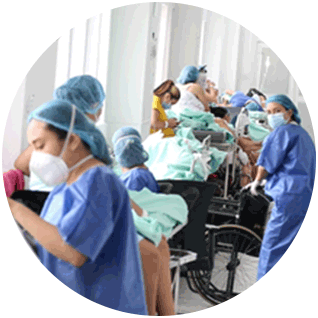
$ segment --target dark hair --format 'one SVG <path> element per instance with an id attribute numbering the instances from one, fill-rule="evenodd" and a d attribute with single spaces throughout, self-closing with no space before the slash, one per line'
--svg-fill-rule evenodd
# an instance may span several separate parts
<path id="1" fill-rule="evenodd" d="M 210 111 L 215 117 L 224 118 L 228 113 L 228 112 L 225 108 L 221 107 L 210 107 Z"/>
<path id="2" fill-rule="evenodd" d="M 57 128 L 54 126 L 50 124 L 47 124 L 46 128 L 51 131 L 55 133 L 60 140 L 65 140 L 68 132 L 64 130 Z M 86 142 L 81 139 L 81 140 L 83 144 L 86 149 L 86 150 L 90 151 L 90 147 Z"/>
<path id="3" fill-rule="evenodd" d="M 166 93 L 168 93 L 170 94 L 172 99 L 179 100 L 180 98 L 180 92 L 178 88 L 177 88 L 172 80 L 167 80 L 164 82 L 153 91 L 154 95 L 158 96 L 156 97 L 160 97 L 162 96 Z"/>

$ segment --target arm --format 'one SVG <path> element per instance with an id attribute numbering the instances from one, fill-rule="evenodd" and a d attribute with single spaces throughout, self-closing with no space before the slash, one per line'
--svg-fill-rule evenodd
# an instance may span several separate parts
<path id="1" fill-rule="evenodd" d="M 238 140 L 238 144 L 243 150 L 245 152 L 257 151 L 261 149 L 262 147 L 262 141 L 258 142 L 256 142 L 248 138 L 244 137 L 239 137 Z"/>
<path id="2" fill-rule="evenodd" d="M 141 216 L 143 215 L 143 211 L 131 198 L 130 200 L 131 206 L 138 215 Z"/>
<path id="3" fill-rule="evenodd" d="M 198 84 L 195 83 L 191 85 L 187 90 L 196 96 L 201 102 L 204 106 L 206 112 L 208 112 L 210 111 L 209 106 L 209 101 L 207 97 L 205 92 L 203 91 L 202 87 Z"/>
<path id="4" fill-rule="evenodd" d="M 210 81 L 207 81 L 208 87 L 206 90 L 206 98 L 208 99 L 209 103 L 217 103 L 218 90 L 215 89 L 215 84 Z"/>
<path id="5" fill-rule="evenodd" d="M 228 125 L 226 121 L 221 118 L 215 117 L 214 119 L 215 123 L 217 123 L 220 127 L 225 129 L 229 131 L 230 133 L 234 134 L 234 130 L 233 132 L 230 127 Z"/>
<path id="6" fill-rule="evenodd" d="M 8 197 L 8 202 L 14 218 L 24 229 L 28 232 L 49 252 L 53 255 L 73 265 L 73 266 L 80 267 L 86 262 L 87 258 L 72 247 L 64 242 L 58 231 L 56 227 L 48 223 L 42 219 L 32 211 L 28 208 L 17 202 L 9 198 Z"/>
<path id="7" fill-rule="evenodd" d="M 264 167 L 260 166 L 258 166 L 257 174 L 256 175 L 255 180 L 260 181 L 262 181 L 268 174 L 268 173 L 265 169 Z"/>
<path id="8" fill-rule="evenodd" d="M 154 130 L 165 129 L 166 127 L 166 122 L 159 121 L 159 116 L 160 114 L 158 110 L 156 109 L 152 109 L 151 120 L 151 126 Z M 175 128 L 178 124 L 177 120 L 174 118 L 170 118 L 172 119 L 168 119 L 168 127 L 166 128 Z"/>
<path id="9" fill-rule="evenodd" d="M 22 171 L 24 175 L 29 176 L 30 174 L 29 168 L 29 164 L 31 159 L 32 152 L 33 150 L 31 146 L 28 146 L 28 148 L 22 152 L 15 162 L 14 163 L 14 167 Z"/>

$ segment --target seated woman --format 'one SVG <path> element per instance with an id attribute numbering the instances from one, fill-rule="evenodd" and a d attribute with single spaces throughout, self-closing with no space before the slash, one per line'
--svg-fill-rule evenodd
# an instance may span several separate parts
<path id="1" fill-rule="evenodd" d="M 169 266 L 170 258 L 169 246 L 163 234 L 158 248 L 147 239 L 138 234 L 140 242 L 140 247 L 143 264 L 144 277 L 146 290 L 146 295 L 149 315 L 156 315 L 156 311 L 160 315 L 174 315 L 174 306 L 171 288 L 171 279 Z M 148 159 L 148 155 L 143 148 L 140 135 L 137 130 L 131 127 L 124 127 L 116 131 L 112 139 L 116 161 L 120 164 L 124 173 L 120 178 L 124 183 L 128 190 L 140 191 L 144 188 L 148 188 L 151 192 L 159 193 L 159 187 L 153 175 L 144 164 Z M 157 277 L 159 277 L 158 281 L 153 279 L 154 271 L 153 264 L 154 260 L 147 260 L 147 249 L 151 249 L 151 251 L 157 250 L 160 264 Z M 135 202 L 131 202 L 134 210 L 138 209 Z M 149 244 L 146 246 L 143 244 Z"/>
<path id="2" fill-rule="evenodd" d="M 203 111 L 210 112 L 209 105 L 211 103 L 217 103 L 217 96 L 218 92 L 210 81 L 206 81 L 207 87 L 205 90 L 197 81 L 200 80 L 200 70 L 194 66 L 186 66 L 181 72 L 177 80 L 178 86 L 181 92 L 181 97 L 179 101 L 173 108 L 173 112 L 179 113 L 183 110 L 187 108 L 197 111 Z"/>
<path id="3" fill-rule="evenodd" d="M 140 191 L 146 186 L 151 192 L 159 193 L 159 186 L 153 175 L 144 163 L 148 160 L 148 154 L 144 149 L 141 142 L 141 137 L 138 131 L 131 127 L 123 127 L 115 132 L 112 139 L 116 159 L 121 167 L 123 173 L 120 178 L 129 190 Z"/>
<path id="4" fill-rule="evenodd" d="M 150 134 L 162 130 L 164 137 L 171 137 L 175 136 L 173 129 L 177 127 L 179 122 L 174 118 L 168 119 L 165 110 L 171 108 L 171 106 L 178 102 L 180 96 L 180 92 L 172 80 L 167 80 L 154 90 L 153 102 L 152 106 L 151 123 Z"/>
<path id="5" fill-rule="evenodd" d="M 53 94 L 53 97 L 57 99 L 65 100 L 76 106 L 80 110 L 89 118 L 94 122 L 96 122 L 101 114 L 103 102 L 105 98 L 105 93 L 101 84 L 97 79 L 89 75 L 82 75 L 71 78 L 64 84 L 56 89 Z M 40 191 L 49 192 L 53 190 L 53 187 L 47 186 L 33 173 L 29 171 L 29 164 L 32 153 L 32 148 L 30 145 L 17 159 L 14 164 L 14 168 L 21 170 L 23 174 L 30 177 L 29 188 L 33 191 Z"/>
<path id="6" fill-rule="evenodd" d="M 9 198 L 8 201 L 15 220 L 25 228 L 37 241 L 38 255 L 44 266 L 57 278 L 67 286 L 79 294 L 99 304 L 128 313 L 146 315 L 147 311 L 136 232 L 133 221 L 128 193 L 122 183 L 107 165 L 110 161 L 106 142 L 100 131 L 73 105 L 63 100 L 53 100 L 42 105 L 29 115 L 27 136 L 32 152 L 30 168 L 46 185 L 54 186 L 54 190 L 50 193 L 39 216 L 26 207 Z"/>

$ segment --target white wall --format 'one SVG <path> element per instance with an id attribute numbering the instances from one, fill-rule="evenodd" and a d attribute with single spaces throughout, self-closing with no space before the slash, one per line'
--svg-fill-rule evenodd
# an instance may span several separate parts
<path id="1" fill-rule="evenodd" d="M 171 37 L 168 75 L 169 79 L 175 80 L 185 65 L 192 65 L 197 66 L 199 62 L 199 56 L 200 40 L 203 10 L 197 7 L 180 4 L 175 4 L 172 12 L 171 31 Z"/>
<path id="2" fill-rule="evenodd" d="M 9 114 L 7 120 L 4 134 L 2 154 L 2 168 L 3 172 L 7 171 L 14 168 L 13 165 L 14 162 L 21 152 L 22 142 L 22 129 L 21 125 L 23 118 L 24 109 L 25 83 L 25 79 L 19 89 L 15 97 L 11 106 Z"/>
<path id="3" fill-rule="evenodd" d="M 129 125 L 134 127 L 142 133 L 142 137 L 145 137 L 148 133 L 150 125 L 150 116 L 152 101 L 152 92 L 154 84 L 155 54 L 156 47 L 154 39 L 152 37 L 152 32 L 155 27 L 151 22 L 155 9 L 153 3 L 145 3 L 143 4 L 131 5 L 112 10 L 108 66 L 107 83 L 107 96 L 105 112 L 105 120 L 107 127 L 107 133 L 106 138 L 109 143 L 114 132 L 121 127 Z"/>
<path id="4" fill-rule="evenodd" d="M 27 122 L 27 118 L 31 111 L 45 102 L 51 99 L 54 86 L 56 64 L 57 46 L 57 42 L 55 42 L 45 51 L 35 63 L 28 73 L 25 79 L 21 85 L 11 106 L 6 125 L 3 143 L 3 158 L 2 165 L 3 171 L 13 168 L 13 164 L 22 150 L 26 148 L 28 144 L 26 134 Z"/>
<path id="5" fill-rule="evenodd" d="M 37 107 L 53 98 L 52 94 L 54 89 L 56 68 L 57 52 L 57 40 L 43 53 L 35 63 L 28 73 L 26 77 L 25 92 L 25 100 L 24 98 L 25 105 L 23 117 L 22 128 L 22 149 L 25 149 L 28 145 L 26 134 L 27 124 L 27 119 L 30 113 Z"/>
<path id="6" fill-rule="evenodd" d="M 144 3 L 122 7 L 112 10 L 110 19 L 110 13 L 103 13 L 86 21 L 71 31 L 67 31 L 65 36 L 48 48 L 33 66 L 21 86 L 13 103 L 7 122 L 3 148 L 3 169 L 7 170 L 13 167 L 13 163 L 17 156 L 27 145 L 25 132 L 27 115 L 36 107 L 51 99 L 54 87 L 61 84 L 70 76 L 87 73 L 98 77 L 106 89 L 106 105 L 103 117 L 104 122 L 103 131 L 109 144 L 113 133 L 120 127 L 130 125 L 139 130 L 144 138 L 148 135 L 150 123 L 152 95 L 156 70 L 157 59 L 161 3 Z M 263 43 L 254 34 L 227 18 L 210 11 L 204 12 L 201 8 L 174 3 L 170 3 L 167 40 L 168 44 L 166 48 L 169 53 L 167 68 L 164 72 L 168 78 L 175 80 L 185 65 L 197 65 L 202 61 L 208 65 L 208 76 L 217 83 L 221 92 L 227 88 L 245 91 L 252 87 L 256 87 L 260 80 L 263 80 L 261 89 L 269 95 L 279 93 L 288 94 L 298 104 L 304 127 L 314 139 L 312 124 L 305 102 L 299 92 L 298 86 L 281 60 Z M 266 54 L 271 57 L 271 65 L 265 80 L 258 75 L 263 74 Z M 202 18 L 205 18 L 204 32 L 202 32 Z M 56 71 L 58 55 L 60 69 Z M 76 45 L 82 47 L 77 55 Z M 71 43 L 72 38 L 77 43 Z"/>
<path id="7" fill-rule="evenodd" d="M 259 40 L 255 35 L 248 30 L 241 26 L 240 41 L 240 47 L 238 59 L 239 60 L 238 65 L 238 69 L 237 86 L 241 91 L 246 92 L 251 88 L 257 88 L 258 57 L 257 44 Z"/>

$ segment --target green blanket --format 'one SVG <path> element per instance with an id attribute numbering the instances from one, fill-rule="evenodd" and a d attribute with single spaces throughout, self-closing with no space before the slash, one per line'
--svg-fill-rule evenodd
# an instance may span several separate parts
<path id="1" fill-rule="evenodd" d="M 257 141 L 263 141 L 265 138 L 270 132 L 269 130 L 263 127 L 256 123 L 256 120 L 267 120 L 267 112 L 251 111 L 249 113 L 250 124 L 249 127 L 249 134 L 252 140 Z"/>
<path id="2" fill-rule="evenodd" d="M 226 142 L 230 143 L 234 143 L 234 138 L 232 134 L 227 130 L 219 126 L 214 120 L 214 114 L 210 113 L 198 111 L 194 111 L 189 109 L 184 109 L 178 116 L 171 110 L 167 110 L 166 113 L 168 118 L 177 118 L 177 120 L 181 122 L 179 128 L 189 127 L 193 130 L 208 130 L 218 132 L 226 132 Z"/>
<path id="3" fill-rule="evenodd" d="M 134 222 L 138 232 L 152 241 L 158 246 L 161 240 L 161 236 L 163 233 L 168 239 L 174 227 L 180 224 L 183 224 L 187 222 L 188 208 L 186 203 L 180 195 L 170 194 L 160 194 L 151 192 L 149 189 L 145 188 L 141 191 L 128 191 L 130 197 L 134 202 L 148 213 L 149 217 L 139 217 L 135 211 L 133 211 Z"/>
<path id="4" fill-rule="evenodd" d="M 149 155 L 149 160 L 145 163 L 149 169 L 154 175 L 157 180 L 169 179 L 176 180 L 182 180 L 205 181 L 207 176 L 215 172 L 223 162 L 226 157 L 227 153 L 211 147 L 206 157 L 207 164 L 199 160 L 195 162 L 192 172 L 191 167 L 196 155 L 194 152 L 201 153 L 202 149 L 201 143 L 193 136 L 191 128 L 180 128 L 177 132 L 175 137 L 161 139 L 151 136 L 143 144 Z"/>

